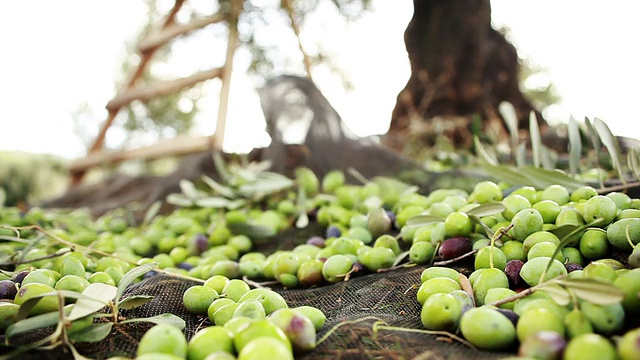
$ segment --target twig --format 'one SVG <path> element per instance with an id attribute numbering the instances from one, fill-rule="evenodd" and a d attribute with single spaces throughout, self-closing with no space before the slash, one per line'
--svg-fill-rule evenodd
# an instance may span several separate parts
<path id="1" fill-rule="evenodd" d="M 19 265 L 38 261 L 57 257 L 58 257 L 74 251 L 71 249 L 66 249 L 66 250 L 58 252 L 44 256 L 36 258 L 6 263 L 0 263 L 0 266 L 4 266 Z"/>
<path id="2" fill-rule="evenodd" d="M 247 276 L 243 276 L 243 281 L 247 283 L 247 284 L 256 288 L 260 288 L 271 289 L 267 286 L 272 285 L 277 285 L 281 283 L 275 280 L 271 281 L 260 282 L 256 282 L 252 280 L 250 280 Z"/>
<path id="3" fill-rule="evenodd" d="M 456 262 L 460 260 L 471 256 L 477 253 L 479 251 L 476 249 L 469 252 L 454 258 L 446 260 L 435 262 L 432 264 L 435 266 L 443 266 L 451 264 Z"/>

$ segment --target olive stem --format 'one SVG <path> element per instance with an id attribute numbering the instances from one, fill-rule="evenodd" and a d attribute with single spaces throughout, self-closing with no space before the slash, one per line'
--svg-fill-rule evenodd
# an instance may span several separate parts
<path id="1" fill-rule="evenodd" d="M 432 264 L 435 266 L 443 266 L 451 264 L 468 257 L 473 255 L 477 253 L 478 251 L 479 250 L 475 249 L 474 250 L 454 258 L 446 260 L 435 262 Z"/>
<path id="2" fill-rule="evenodd" d="M 444 331 L 425 330 L 421 329 L 416 329 L 397 327 L 385 325 L 380 325 L 380 323 L 387 324 L 381 321 L 374 324 L 374 336 L 378 330 L 388 330 L 402 332 L 420 333 L 424 334 L 444 336 L 457 341 L 464 345 L 465 345 L 472 349 L 477 350 L 477 348 L 467 341 L 451 333 Z"/>
<path id="3" fill-rule="evenodd" d="M 0 266 L 4 266 L 19 265 L 38 261 L 57 257 L 72 252 L 72 250 L 70 249 L 66 249 L 66 251 L 62 251 L 44 256 L 36 258 L 5 263 L 0 263 Z"/>
<path id="4" fill-rule="evenodd" d="M 257 282 L 250 280 L 247 276 L 243 276 L 243 281 L 244 281 L 249 285 L 254 287 L 255 288 L 262 288 L 269 289 L 268 285 L 276 285 L 280 284 L 277 280 L 261 282 Z"/>

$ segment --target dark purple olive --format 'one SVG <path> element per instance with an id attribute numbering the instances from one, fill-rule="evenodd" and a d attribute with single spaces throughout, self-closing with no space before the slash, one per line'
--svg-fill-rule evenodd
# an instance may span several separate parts
<path id="1" fill-rule="evenodd" d="M 395 213 L 393 211 L 387 210 L 386 212 L 389 219 L 391 223 L 392 228 L 395 228 L 396 218 L 397 218 Z"/>
<path id="2" fill-rule="evenodd" d="M 582 270 L 583 268 L 580 264 L 574 263 L 568 263 L 564 265 L 568 273 L 578 270 Z"/>
<path id="3" fill-rule="evenodd" d="M 454 237 L 446 240 L 442 243 L 439 249 L 439 255 L 445 260 L 451 259 L 465 254 L 472 251 L 472 244 L 469 238 L 465 237 Z"/>
<path id="4" fill-rule="evenodd" d="M 505 267 L 504 271 L 509 281 L 511 289 L 521 286 L 524 282 L 520 275 L 520 271 L 525 262 L 515 259 L 508 261 Z"/>
<path id="5" fill-rule="evenodd" d="M 315 221 L 317 218 L 317 208 L 313 208 L 308 211 L 307 214 L 309 221 Z"/>
<path id="6" fill-rule="evenodd" d="M 182 262 L 177 265 L 178 268 L 186 270 L 191 270 L 194 266 L 190 264 L 185 262 Z"/>
<path id="7" fill-rule="evenodd" d="M 334 237 L 336 238 L 341 236 L 341 232 L 339 228 L 335 226 L 332 225 L 328 227 L 326 231 L 326 238 L 330 238 Z"/>
<path id="8" fill-rule="evenodd" d="M 207 235 L 203 234 L 196 234 L 193 239 L 193 245 L 196 253 L 199 255 L 203 253 L 209 248 L 209 244 Z"/>
<path id="9" fill-rule="evenodd" d="M 352 271 L 355 272 L 362 271 L 364 267 L 365 266 L 361 263 L 357 261 L 352 265 Z"/>
<path id="10" fill-rule="evenodd" d="M 307 244 L 316 246 L 320 248 L 324 248 L 325 246 L 325 239 L 320 236 L 312 236 L 307 240 Z"/>
<path id="11" fill-rule="evenodd" d="M 23 280 L 29 273 L 29 271 L 27 270 L 23 270 L 13 276 L 11 280 L 15 283 L 19 285 L 21 285 Z"/>
<path id="12" fill-rule="evenodd" d="M 15 297 L 17 293 L 17 287 L 16 283 L 10 280 L 1 280 L 0 283 L 0 300 L 13 300 Z"/>
<path id="13" fill-rule="evenodd" d="M 153 271 L 150 271 L 144 274 L 143 277 L 145 279 L 152 277 L 158 274 L 156 273 L 158 272 L 151 270 Z"/>
<path id="14" fill-rule="evenodd" d="M 512 310 L 508 309 L 498 308 L 496 310 L 505 316 L 512 322 L 514 326 L 516 326 L 519 319 L 519 315 Z"/>

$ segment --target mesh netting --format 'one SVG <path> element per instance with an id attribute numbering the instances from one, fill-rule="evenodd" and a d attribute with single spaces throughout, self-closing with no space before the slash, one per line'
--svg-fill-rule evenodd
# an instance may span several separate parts
<path id="1" fill-rule="evenodd" d="M 386 326 L 410 329 L 423 329 L 420 319 L 421 307 L 416 299 L 416 292 L 424 266 L 406 267 L 382 273 L 363 275 L 355 274 L 349 281 L 307 289 L 284 289 L 280 287 L 272 288 L 283 296 L 290 307 L 308 305 L 316 307 L 323 311 L 327 318 L 325 325 L 317 335 L 318 340 L 330 331 L 332 333 L 315 350 L 296 358 L 305 359 L 323 359 L 327 358 L 346 359 L 398 359 L 418 357 L 422 359 L 496 359 L 510 354 L 477 351 L 447 337 L 430 334 L 386 329 L 374 331 L 374 325 L 382 320 Z M 213 325 L 206 316 L 198 316 L 188 312 L 182 302 L 182 294 L 197 282 L 160 275 L 155 275 L 129 287 L 124 293 L 124 297 L 139 295 L 155 296 L 151 302 L 130 311 L 123 311 L 122 315 L 127 318 L 143 318 L 171 312 L 186 321 L 185 335 L 189 340 L 200 328 Z M 133 324 L 117 325 L 106 339 L 99 343 L 79 344 L 75 347 L 85 356 L 101 359 L 117 355 L 135 357 L 138 341 L 153 324 L 141 322 Z M 324 230 L 314 223 L 305 229 L 291 229 L 258 244 L 255 250 L 268 254 L 276 250 L 291 249 L 297 245 L 305 242 L 312 233 L 318 234 Z M 53 359 L 72 358 L 60 347 L 48 352 L 32 352 L 20 358 L 24 360 L 35 359 Z M 468 275 L 472 266 L 471 262 L 463 262 L 456 265 L 456 269 Z M 30 342 L 49 333 L 40 332 L 18 340 L 22 343 Z"/>

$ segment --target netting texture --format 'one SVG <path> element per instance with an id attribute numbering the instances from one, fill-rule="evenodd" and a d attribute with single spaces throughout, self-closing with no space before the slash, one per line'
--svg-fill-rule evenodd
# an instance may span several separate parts
<path id="1" fill-rule="evenodd" d="M 286 289 L 279 287 L 272 288 L 283 296 L 290 307 L 305 305 L 317 307 L 325 313 L 327 320 L 323 328 L 317 335 L 318 340 L 331 331 L 327 339 L 311 352 L 295 357 L 302 359 L 406 359 L 410 358 L 431 359 L 496 359 L 510 354 L 478 351 L 444 336 L 406 331 L 385 329 L 374 331 L 376 323 L 383 322 L 387 326 L 409 329 L 423 329 L 420 319 L 421 306 L 415 298 L 423 266 L 396 269 L 382 273 L 364 275 L 356 273 L 348 281 L 307 289 Z M 185 291 L 196 282 L 156 274 L 130 286 L 123 296 L 146 295 L 155 297 L 151 302 L 133 310 L 120 312 L 126 318 L 145 318 L 167 313 L 175 314 L 186 321 L 185 334 L 188 340 L 201 328 L 213 325 L 206 316 L 199 316 L 189 313 L 183 304 L 182 297 Z M 80 353 L 91 358 L 104 359 L 116 355 L 134 357 L 141 336 L 154 324 L 140 322 L 115 326 L 110 335 L 100 343 L 80 344 L 76 346 Z M 290 229 L 273 238 L 258 243 L 255 250 L 268 254 L 280 249 L 290 249 L 306 241 L 310 234 L 318 234 L 321 229 L 315 222 L 305 229 Z M 36 359 L 58 359 L 73 358 L 62 346 L 50 351 L 34 351 L 19 357 L 23 360 Z M 49 333 L 42 331 L 17 340 L 21 343 L 31 342 Z M 456 265 L 456 269 L 468 275 L 471 268 L 471 262 L 463 262 Z"/>

